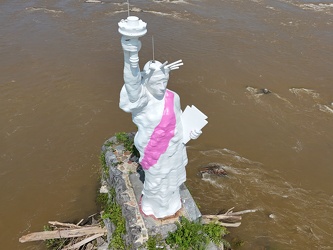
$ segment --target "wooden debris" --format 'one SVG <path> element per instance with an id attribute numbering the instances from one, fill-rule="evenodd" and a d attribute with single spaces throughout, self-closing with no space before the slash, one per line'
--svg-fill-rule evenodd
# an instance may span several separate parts
<path id="1" fill-rule="evenodd" d="M 102 3 L 102 1 L 98 0 L 86 0 L 85 3 Z"/>
<path id="2" fill-rule="evenodd" d="M 211 219 L 209 220 L 214 219 L 221 220 L 231 222 L 236 222 L 241 220 L 243 218 L 240 216 L 236 216 L 228 215 L 222 214 L 224 215 L 203 215 L 202 217 L 206 219 Z"/>
<path id="3" fill-rule="evenodd" d="M 95 213 L 84 220 L 80 220 L 77 224 L 69 223 L 64 223 L 56 221 L 48 221 L 51 226 L 51 231 L 36 232 L 32 233 L 22 236 L 19 240 L 21 243 L 33 241 L 44 240 L 54 240 L 59 239 L 59 243 L 54 243 L 56 249 L 61 249 L 66 250 L 77 249 L 88 250 L 95 249 L 95 247 L 101 245 L 106 244 L 103 236 L 107 233 L 107 229 L 99 226 L 98 221 L 99 219 L 98 214 L 94 219 Z"/>
<path id="4" fill-rule="evenodd" d="M 252 213 L 258 211 L 255 209 L 251 209 L 253 210 L 245 210 L 237 212 L 230 212 L 227 214 L 232 215 L 240 215 L 248 213 Z"/>
<path id="5" fill-rule="evenodd" d="M 63 223 L 55 221 L 49 221 L 48 223 L 54 226 L 60 226 L 72 228 L 80 228 L 82 227 L 77 225 L 79 224 L 74 225 L 76 224 L 67 223 Z"/>
<path id="6" fill-rule="evenodd" d="M 237 212 L 235 212 L 231 211 L 235 208 L 232 208 L 227 211 L 227 212 L 223 214 L 213 215 L 202 215 L 202 223 L 204 224 L 208 224 L 212 222 L 214 222 L 220 225 L 227 227 L 237 227 L 241 225 L 241 222 L 240 222 L 242 218 L 240 215 L 248 213 L 256 212 L 258 210 L 245 210 Z"/>
<path id="7" fill-rule="evenodd" d="M 66 247 L 61 250 L 64 250 L 75 249 L 80 247 L 90 242 L 95 239 L 104 235 L 103 233 L 99 234 L 96 234 L 85 239 L 73 245 Z"/>
<path id="8" fill-rule="evenodd" d="M 103 234 L 107 232 L 107 230 L 98 226 L 93 226 L 95 227 L 84 227 L 77 229 L 65 229 L 61 230 L 47 231 L 31 233 L 22 237 L 18 240 L 22 243 L 32 241 L 34 241 L 52 239 L 68 238 L 79 237 L 87 235 L 96 234 Z"/>
<path id="9" fill-rule="evenodd" d="M 84 220 L 82 219 L 75 225 L 79 226 Z"/>

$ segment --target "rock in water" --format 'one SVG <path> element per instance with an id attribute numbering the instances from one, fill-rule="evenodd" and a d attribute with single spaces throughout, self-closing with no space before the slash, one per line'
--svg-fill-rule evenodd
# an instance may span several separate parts
<path id="1" fill-rule="evenodd" d="M 208 165 L 204 167 L 200 170 L 201 176 L 205 173 L 209 174 L 213 174 L 219 176 L 226 176 L 227 174 L 226 170 L 223 168 L 221 164 L 217 163 L 209 163 Z"/>
<path id="2" fill-rule="evenodd" d="M 260 92 L 264 94 L 268 94 L 272 92 L 268 89 L 266 88 L 262 88 L 264 89 L 260 89 Z"/>

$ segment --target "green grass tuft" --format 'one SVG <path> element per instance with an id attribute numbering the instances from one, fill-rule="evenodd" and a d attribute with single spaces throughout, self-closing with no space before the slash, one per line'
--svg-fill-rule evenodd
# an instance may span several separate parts
<path id="1" fill-rule="evenodd" d="M 217 245 L 225 244 L 223 245 L 228 246 L 230 244 L 221 237 L 225 236 L 228 232 L 224 227 L 217 224 L 212 223 L 205 225 L 198 222 L 190 222 L 186 217 L 181 217 L 181 221 L 176 223 L 177 227 L 176 231 L 169 234 L 166 239 L 166 243 L 171 246 L 172 249 L 183 250 L 194 249 L 198 250 L 202 250 L 206 249 L 207 245 L 211 241 Z"/>

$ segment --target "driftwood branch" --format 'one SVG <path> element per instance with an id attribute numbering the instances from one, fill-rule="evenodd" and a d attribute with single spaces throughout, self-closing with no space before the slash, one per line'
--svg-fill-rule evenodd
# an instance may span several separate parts
<path id="1" fill-rule="evenodd" d="M 107 232 L 107 230 L 99 225 L 94 217 L 95 214 L 90 216 L 85 220 L 81 220 L 77 223 L 66 223 L 55 221 L 48 221 L 51 226 L 51 231 L 47 231 L 31 233 L 27 235 L 21 237 L 19 240 L 21 243 L 33 241 L 43 240 L 47 240 L 62 239 L 55 242 L 54 248 L 65 250 L 79 249 L 83 249 L 90 250 L 95 249 L 95 243 L 90 243 L 93 241 L 98 241 L 100 245 L 107 244 L 103 237 Z"/>
<path id="2" fill-rule="evenodd" d="M 227 213 L 230 215 L 240 215 L 248 213 L 252 213 L 258 211 L 255 209 L 251 209 L 253 210 L 245 210 L 237 212 L 233 212 Z"/>
<path id="3" fill-rule="evenodd" d="M 73 229 L 68 229 L 49 231 L 37 232 L 33 233 L 23 236 L 19 239 L 19 242 L 23 243 L 25 242 L 43 240 L 51 239 L 68 238 L 79 237 L 87 235 L 96 234 L 103 234 L 107 232 L 107 230 L 98 226 L 93 226 L 95 227 L 89 227 Z"/>
<path id="4" fill-rule="evenodd" d="M 77 226 L 79 226 L 84 220 L 85 219 L 81 219 L 76 225 Z"/>
<path id="5" fill-rule="evenodd" d="M 237 227 L 241 225 L 241 222 L 234 222 L 230 223 L 219 221 L 221 220 L 213 219 L 208 219 L 203 217 L 205 216 L 202 216 L 202 218 L 201 222 L 204 224 L 208 224 L 212 222 L 213 222 L 219 225 L 226 227 Z"/>
<path id="6" fill-rule="evenodd" d="M 223 214 L 213 215 L 202 215 L 202 223 L 204 224 L 208 224 L 212 222 L 213 222 L 226 227 L 237 227 L 241 225 L 241 222 L 240 222 L 242 218 L 240 215 L 253 212 L 255 212 L 258 210 L 245 210 L 237 212 L 233 212 L 233 209 L 235 208 L 230 208 L 232 209 L 227 210 L 227 212 Z"/>
<path id="7" fill-rule="evenodd" d="M 228 223 L 233 223 L 241 221 L 242 217 L 240 216 L 236 216 L 220 215 L 202 215 L 202 219 L 209 220 L 217 220 L 222 222 L 222 221 L 227 223 L 230 222 Z"/>
<path id="8" fill-rule="evenodd" d="M 63 248 L 62 250 L 77 249 L 82 246 L 99 237 L 103 236 L 103 233 L 99 234 L 96 234 L 85 239 L 73 245 Z"/>
<path id="9" fill-rule="evenodd" d="M 63 223 L 56 221 L 49 221 L 48 223 L 54 226 L 59 226 L 71 228 L 80 228 L 82 227 L 74 224 L 68 223 Z"/>

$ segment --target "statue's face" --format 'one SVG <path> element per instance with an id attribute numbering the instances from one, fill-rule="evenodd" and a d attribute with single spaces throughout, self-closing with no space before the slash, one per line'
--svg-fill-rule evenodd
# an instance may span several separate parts
<path id="1" fill-rule="evenodd" d="M 146 86 L 149 91 L 155 98 L 159 99 L 163 99 L 163 98 L 165 94 L 169 77 L 167 75 L 163 75 L 159 74 L 160 75 L 154 75 L 151 77 L 146 85 Z"/>

